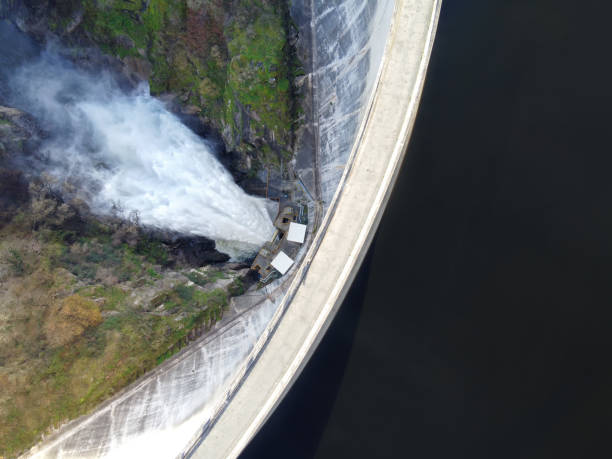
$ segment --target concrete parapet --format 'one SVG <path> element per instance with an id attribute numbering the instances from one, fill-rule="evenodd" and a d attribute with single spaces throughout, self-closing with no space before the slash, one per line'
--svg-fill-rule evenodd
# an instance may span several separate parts
<path id="1" fill-rule="evenodd" d="M 324 334 L 343 299 L 373 238 L 399 170 L 415 118 L 439 16 L 441 0 L 397 0 L 381 69 L 375 82 L 373 97 L 368 107 L 354 147 L 328 211 L 311 246 L 270 326 L 258 343 L 248 364 L 248 377 L 238 383 L 233 397 L 192 454 L 197 458 L 216 458 L 237 457 L 280 401 L 302 369 Z"/>

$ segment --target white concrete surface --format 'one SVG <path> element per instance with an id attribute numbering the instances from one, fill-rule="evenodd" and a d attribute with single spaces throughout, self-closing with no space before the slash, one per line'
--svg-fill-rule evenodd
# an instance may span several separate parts
<path id="1" fill-rule="evenodd" d="M 272 261 L 271 264 L 277 271 L 284 275 L 291 267 L 293 265 L 294 261 L 281 250 Z"/>
<path id="2" fill-rule="evenodd" d="M 310 0 L 313 41 L 312 45 L 314 105 L 317 143 L 317 165 L 320 187 L 317 198 L 321 199 L 323 208 L 327 210 L 332 202 L 354 145 L 361 124 L 367 112 L 388 38 L 395 0 Z"/>
<path id="3" fill-rule="evenodd" d="M 294 242 L 302 244 L 304 242 L 306 233 L 307 226 L 302 224 L 291 222 L 289 228 L 287 236 L 287 241 Z"/>
<path id="4" fill-rule="evenodd" d="M 363 123 L 356 143 L 327 215 L 280 308 L 284 313 L 273 334 L 265 334 L 257 347 L 263 350 L 246 378 L 193 455 L 197 458 L 236 458 L 262 425 L 296 378 L 325 332 L 343 299 L 374 235 L 395 181 L 414 121 L 437 26 L 441 0 L 396 0 L 391 29 L 373 99 Z"/>

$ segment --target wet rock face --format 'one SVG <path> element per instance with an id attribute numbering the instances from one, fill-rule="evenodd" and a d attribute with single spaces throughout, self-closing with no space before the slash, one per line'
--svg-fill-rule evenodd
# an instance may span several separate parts
<path id="1" fill-rule="evenodd" d="M 294 33 L 285 0 L 266 0 L 255 2 L 248 0 L 105 0 L 65 1 L 33 0 L 20 3 L 20 7 L 0 9 L 0 16 L 9 17 L 23 30 L 43 41 L 50 36 L 58 36 L 78 53 L 72 57 L 82 65 L 97 64 L 102 59 L 90 47 L 97 47 L 105 54 L 114 58 L 115 62 L 104 62 L 105 67 L 115 69 L 131 83 L 148 79 L 151 93 L 170 102 L 177 113 L 199 117 L 201 125 L 220 134 L 225 145 L 224 151 L 237 151 L 245 158 L 249 155 L 257 159 L 250 167 L 280 163 L 281 158 L 291 158 L 294 122 L 297 109 L 294 94 L 293 81 L 298 63 L 293 52 L 291 37 Z"/>
<path id="2" fill-rule="evenodd" d="M 17 211 L 19 207 L 27 201 L 28 195 L 27 185 L 24 180 L 22 174 L 18 171 L 4 168 L 0 166 L 0 228 L 12 218 Z"/>
<path id="3" fill-rule="evenodd" d="M 172 258 L 179 264 L 195 267 L 199 267 L 207 264 L 214 263 L 225 262 L 229 260 L 229 256 L 219 252 L 215 249 L 215 242 L 204 237 L 180 237 L 172 241 L 168 241 L 169 250 Z"/>
<path id="4" fill-rule="evenodd" d="M 211 264 L 223 263 L 229 261 L 229 256 L 216 250 L 216 242 L 203 236 L 195 236 L 179 234 L 174 232 L 137 226 L 123 223 L 115 232 L 113 238 L 118 238 L 115 245 L 127 244 L 135 249 L 137 253 L 149 253 L 153 250 L 160 250 L 164 252 L 163 256 L 158 257 L 160 264 L 166 267 L 196 268 Z"/>
<path id="5" fill-rule="evenodd" d="M 39 136 L 39 131 L 33 119 L 25 113 L 12 107 L 0 106 L 0 160 L 11 157 L 14 159 L 19 155 L 32 152 L 37 144 Z"/>
<path id="6" fill-rule="evenodd" d="M 34 149 L 38 141 L 38 130 L 31 117 L 20 111 L 10 107 L 0 106 L 0 228 L 18 211 L 19 207 L 27 202 L 29 198 L 28 185 L 22 173 L 15 167 L 15 163 L 19 162 L 23 155 L 31 153 Z"/>

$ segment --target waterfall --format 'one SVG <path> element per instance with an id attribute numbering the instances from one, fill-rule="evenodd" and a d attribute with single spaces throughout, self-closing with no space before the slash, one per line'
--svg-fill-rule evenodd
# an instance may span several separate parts
<path id="1" fill-rule="evenodd" d="M 107 214 L 121 208 L 125 213 L 136 212 L 142 224 L 187 234 L 198 235 L 221 241 L 228 247 L 227 241 L 237 242 L 240 249 L 253 252 L 274 232 L 265 200 L 247 195 L 234 181 L 231 175 L 216 158 L 210 144 L 192 132 L 164 107 L 163 103 L 149 95 L 148 86 L 144 84 L 136 90 L 125 92 L 107 71 L 92 75 L 76 67 L 49 49 L 16 69 L 9 78 L 11 104 L 33 115 L 51 135 L 43 144 L 37 168 L 48 175 L 59 184 L 69 183 L 79 197 L 85 200 L 96 214 Z"/>

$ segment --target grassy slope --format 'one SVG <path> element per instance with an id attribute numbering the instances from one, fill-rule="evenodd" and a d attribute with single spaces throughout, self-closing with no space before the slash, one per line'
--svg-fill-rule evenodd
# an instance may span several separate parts
<path id="1" fill-rule="evenodd" d="M 199 326 L 209 326 L 221 317 L 230 295 L 241 293 L 240 280 L 235 280 L 228 289 L 205 291 L 197 286 L 213 282 L 226 274 L 214 270 L 200 274 L 187 272 L 169 287 L 163 283 L 169 272 L 157 264 L 159 256 L 154 247 L 139 252 L 125 245 L 114 246 L 105 231 L 93 231 L 72 243 L 65 242 L 65 233 L 48 230 L 30 231 L 22 226 L 18 222 L 0 229 L 0 388 L 0 455 L 12 456 L 35 442 L 42 433 L 59 424 L 91 410 L 99 403 L 180 349 L 193 329 Z M 92 320 L 75 334 L 61 327 L 61 317 L 54 312 L 69 298 L 101 311 L 102 321 Z M 132 291 L 158 289 L 160 293 L 144 304 L 138 305 Z M 188 277 L 198 281 L 196 285 L 186 285 Z"/>

